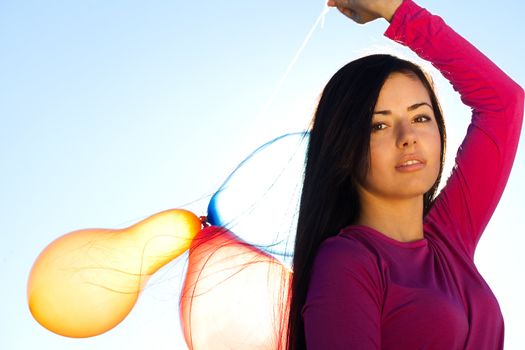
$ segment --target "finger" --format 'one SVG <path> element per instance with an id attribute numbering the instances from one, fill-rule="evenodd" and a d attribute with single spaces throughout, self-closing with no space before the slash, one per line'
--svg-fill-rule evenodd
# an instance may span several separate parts
<path id="1" fill-rule="evenodd" d="M 341 13 L 350 18 L 353 19 L 354 14 L 355 14 L 351 9 L 343 7 L 339 7 L 339 5 L 337 8 Z"/>
<path id="2" fill-rule="evenodd" d="M 345 5 L 345 1 L 343 0 L 328 0 L 327 3 L 328 6 L 333 7 L 344 7 Z"/>

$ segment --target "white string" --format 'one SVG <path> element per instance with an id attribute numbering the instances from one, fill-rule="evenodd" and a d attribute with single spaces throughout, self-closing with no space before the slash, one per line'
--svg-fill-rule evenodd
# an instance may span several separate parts
<path id="1" fill-rule="evenodd" d="M 259 117 L 265 114 L 273 103 L 274 100 L 280 91 L 283 85 L 289 74 L 297 62 L 304 49 L 310 40 L 313 34 L 320 24 L 321 29 L 324 28 L 325 18 L 330 9 L 325 2 L 323 9 L 303 41 L 301 45 L 295 54 L 293 58 L 289 64 L 285 72 L 277 84 L 258 116 Z"/>

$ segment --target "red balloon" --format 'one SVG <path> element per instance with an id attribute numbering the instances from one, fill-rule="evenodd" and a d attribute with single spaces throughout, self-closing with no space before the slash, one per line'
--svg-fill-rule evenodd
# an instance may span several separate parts
<path id="1" fill-rule="evenodd" d="M 181 322 L 186 341 L 190 350 L 211 349 L 277 349 L 287 327 L 288 289 L 291 272 L 278 260 L 240 239 L 227 229 L 215 226 L 210 226 L 200 231 L 194 239 L 190 248 L 188 269 L 181 296 L 180 305 Z"/>

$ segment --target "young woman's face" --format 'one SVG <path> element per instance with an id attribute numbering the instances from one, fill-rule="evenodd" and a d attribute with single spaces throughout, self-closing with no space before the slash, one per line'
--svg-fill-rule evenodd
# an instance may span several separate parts
<path id="1" fill-rule="evenodd" d="M 372 195 L 382 197 L 386 199 L 402 199 L 422 195 L 432 187 L 439 175 L 441 144 L 439 130 L 433 111 L 429 94 L 419 79 L 414 75 L 409 75 L 401 73 L 393 73 L 386 80 L 380 92 L 374 111 L 372 119 L 372 130 L 370 138 L 370 167 L 361 187 Z"/>

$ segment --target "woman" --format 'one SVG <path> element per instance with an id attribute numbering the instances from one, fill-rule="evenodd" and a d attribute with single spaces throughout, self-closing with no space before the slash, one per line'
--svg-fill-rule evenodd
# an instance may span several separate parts
<path id="1" fill-rule="evenodd" d="M 323 92 L 311 131 L 295 247 L 288 333 L 288 349 L 503 349 L 503 319 L 496 299 L 474 265 L 473 258 L 476 245 L 496 206 L 506 184 L 516 152 L 523 114 L 523 90 L 475 48 L 447 26 L 443 21 L 409 0 L 330 0 L 327 5 L 335 7 L 356 22 L 363 23 L 382 17 L 391 22 L 385 36 L 405 45 L 439 69 L 461 95 L 463 102 L 473 109 L 472 120 L 465 139 L 457 154 L 455 167 L 443 190 L 435 197 L 442 170 L 445 141 L 445 129 L 439 105 L 430 83 L 418 67 L 408 62 L 386 55 L 369 56 L 350 63 L 335 74 Z"/>

